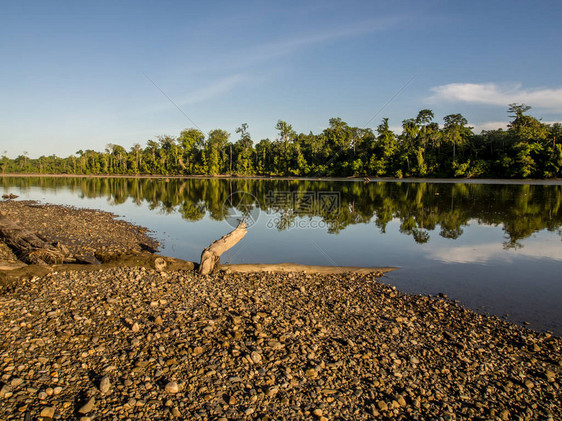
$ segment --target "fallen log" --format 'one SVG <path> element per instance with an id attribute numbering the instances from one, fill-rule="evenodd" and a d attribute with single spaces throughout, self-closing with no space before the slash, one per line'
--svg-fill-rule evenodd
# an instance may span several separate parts
<path id="1" fill-rule="evenodd" d="M 18 259 L 23 262 L 29 264 L 58 264 L 72 262 L 76 261 L 65 246 L 57 242 L 53 243 L 49 243 L 47 239 L 38 234 L 23 228 L 2 214 L 0 214 L 0 239 L 4 241 L 7 246 L 11 248 Z"/>
<path id="2" fill-rule="evenodd" d="M 238 273 L 263 272 L 288 273 L 293 273 L 300 272 L 322 274 L 338 274 L 352 272 L 362 274 L 368 274 L 370 273 L 381 274 L 398 269 L 395 267 L 363 267 L 337 266 L 307 265 L 288 263 L 281 263 L 279 264 L 238 264 L 220 265 L 220 269 L 227 272 Z"/>
<path id="3" fill-rule="evenodd" d="M 220 264 L 220 257 L 223 253 L 231 248 L 241 240 L 247 233 L 246 225 L 244 222 L 240 222 L 238 226 L 233 231 L 210 244 L 207 248 L 203 250 L 199 267 L 199 273 L 204 275 L 211 274 Z"/>

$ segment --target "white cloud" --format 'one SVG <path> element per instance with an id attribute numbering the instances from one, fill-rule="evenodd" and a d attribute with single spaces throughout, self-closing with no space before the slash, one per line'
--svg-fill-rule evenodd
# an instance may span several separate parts
<path id="1" fill-rule="evenodd" d="M 509 123 L 504 121 L 489 121 L 485 122 L 473 124 L 474 129 L 473 130 L 474 133 L 479 133 L 483 130 L 495 130 L 500 129 L 507 130 Z M 559 121 L 541 121 L 541 122 L 548 125 L 552 125 L 556 123 L 562 123 Z"/>
<path id="2" fill-rule="evenodd" d="M 553 239 L 549 239 L 536 243 L 529 247 L 525 247 L 518 249 L 514 249 L 506 250 L 501 243 L 492 243 L 442 248 L 438 248 L 432 251 L 428 257 L 432 259 L 442 261 L 448 263 L 482 263 L 497 260 L 510 260 L 518 256 L 530 258 L 548 258 L 560 261 L 562 260 L 559 247 L 559 240 Z"/>
<path id="3" fill-rule="evenodd" d="M 473 130 L 474 133 L 479 133 L 483 130 L 489 131 L 490 130 L 496 130 L 501 128 L 502 129 L 507 130 L 509 122 L 499 121 L 488 121 L 490 122 L 486 122 L 475 124 L 473 125 L 474 129 Z"/>
<path id="4" fill-rule="evenodd" d="M 477 84 L 473 83 L 452 83 L 431 88 L 434 94 L 427 99 L 434 101 L 451 101 L 505 106 L 511 103 L 524 103 L 532 106 L 536 108 L 542 108 L 557 111 L 562 111 L 562 88 L 539 88 L 523 89 L 521 84 L 517 84 L 509 86 L 492 83 Z"/>

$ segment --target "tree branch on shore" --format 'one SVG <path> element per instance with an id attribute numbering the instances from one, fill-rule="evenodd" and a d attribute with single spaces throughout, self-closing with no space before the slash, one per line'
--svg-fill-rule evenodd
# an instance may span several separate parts
<path id="1" fill-rule="evenodd" d="M 205 275 L 212 273 L 220 264 L 220 256 L 240 241 L 247 233 L 246 225 L 244 222 L 240 222 L 238 226 L 233 231 L 226 235 L 215 241 L 205 249 L 203 250 L 199 267 L 199 273 Z"/>

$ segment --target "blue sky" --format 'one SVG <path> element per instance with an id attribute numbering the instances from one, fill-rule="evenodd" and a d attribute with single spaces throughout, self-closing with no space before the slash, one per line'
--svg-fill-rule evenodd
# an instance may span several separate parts
<path id="1" fill-rule="evenodd" d="M 1 1 L 0 10 L 0 153 L 6 150 L 12 158 L 26 151 L 32 157 L 54 154 L 64 157 L 81 149 L 103 150 L 108 142 L 128 148 L 163 134 L 176 135 L 184 128 L 196 126 L 206 133 L 215 128 L 226 129 L 236 141 L 235 128 L 247 122 L 254 141 L 276 137 L 275 124 L 280 119 L 287 121 L 299 132 L 320 132 L 332 117 L 339 117 L 354 126 L 375 128 L 385 116 L 397 131 L 404 119 L 415 117 L 419 109 L 432 108 L 439 123 L 446 114 L 462 113 L 476 129 L 498 127 L 507 123 L 507 104 L 520 101 L 533 107 L 531 114 L 548 122 L 562 120 L 562 6 L 561 2 L 495 1 L 408 1 L 310 1 L 306 2 L 226 1 L 193 2 L 185 1 Z"/>

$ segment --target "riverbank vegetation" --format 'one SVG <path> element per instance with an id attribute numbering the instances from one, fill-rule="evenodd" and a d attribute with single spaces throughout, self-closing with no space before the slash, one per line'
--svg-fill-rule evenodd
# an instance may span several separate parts
<path id="1" fill-rule="evenodd" d="M 226 131 L 219 129 L 210 131 L 207 135 L 195 128 L 185 129 L 177 137 L 165 135 L 147 141 L 144 147 L 136 143 L 129 150 L 118 144 L 108 144 L 104 151 L 80 150 L 65 159 L 54 155 L 31 159 L 24 153 L 13 160 L 4 155 L 0 162 L 2 173 L 75 174 L 103 174 L 214 175 L 227 174 L 277 176 L 328 176 L 429 177 L 547 178 L 562 177 L 562 125 L 558 123 L 549 125 L 527 114 L 531 107 L 521 104 L 510 104 L 508 111 L 512 119 L 507 130 L 500 129 L 474 134 L 466 119 L 460 114 L 446 115 L 441 125 L 434 120 L 434 113 L 427 109 L 421 110 L 417 116 L 403 121 L 401 134 L 396 134 L 390 129 L 388 119 L 384 119 L 376 129 L 352 127 L 338 117 L 330 119 L 328 128 L 317 134 L 296 133 L 290 124 L 282 120 L 277 121 L 278 139 L 262 139 L 255 145 L 245 122 L 236 131 L 236 140 Z"/>

